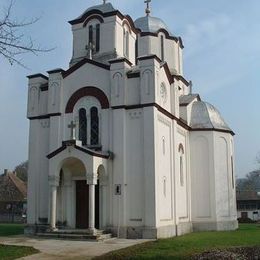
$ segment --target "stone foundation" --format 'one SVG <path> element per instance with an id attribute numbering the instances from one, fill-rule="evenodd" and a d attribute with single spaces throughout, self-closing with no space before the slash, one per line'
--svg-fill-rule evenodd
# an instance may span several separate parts
<path id="1" fill-rule="evenodd" d="M 119 233 L 119 237 L 121 238 L 134 239 L 154 239 L 167 238 L 174 237 L 177 235 L 182 235 L 193 232 L 192 231 L 192 224 L 190 223 L 181 223 L 176 228 L 176 225 L 172 225 L 155 228 L 143 227 L 120 227 Z M 113 227 L 111 227 L 106 230 L 113 234 L 113 236 L 118 236 L 118 229 Z"/>
<path id="2" fill-rule="evenodd" d="M 36 235 L 38 233 L 44 233 L 48 230 L 49 226 L 47 225 L 42 225 L 38 224 L 32 225 L 33 224 L 29 224 L 25 226 L 24 230 L 24 234 L 29 236 L 30 235 Z"/>
<path id="3" fill-rule="evenodd" d="M 212 222 L 201 222 L 203 223 L 195 222 L 193 224 L 193 231 L 197 232 L 204 231 L 223 231 L 236 230 L 238 227 L 238 221 L 236 220 L 232 221 L 228 221 Z"/>

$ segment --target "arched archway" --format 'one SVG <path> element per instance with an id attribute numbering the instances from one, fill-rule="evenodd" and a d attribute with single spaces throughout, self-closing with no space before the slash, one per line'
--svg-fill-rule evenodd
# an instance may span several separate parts
<path id="1" fill-rule="evenodd" d="M 89 186 L 86 180 L 86 172 L 87 170 L 83 162 L 77 158 L 71 157 L 62 161 L 60 165 L 60 171 L 62 174 L 57 192 L 57 221 L 58 225 L 61 225 L 61 228 L 65 227 L 83 229 L 87 229 L 89 225 Z"/>

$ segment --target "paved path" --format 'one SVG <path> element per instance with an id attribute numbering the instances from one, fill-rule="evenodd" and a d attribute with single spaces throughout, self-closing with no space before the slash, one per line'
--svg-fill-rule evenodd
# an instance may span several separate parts
<path id="1" fill-rule="evenodd" d="M 22 236 L 17 236 L 13 237 L 0 237 L 0 244 L 23 246 L 29 246 L 38 249 L 41 253 L 34 255 L 22 258 L 20 259 L 29 260 L 49 260 L 64 259 L 68 260 L 71 259 L 75 260 L 86 259 L 91 259 L 92 257 L 101 255 L 109 252 L 142 243 L 152 240 L 137 240 L 119 239 L 115 238 L 107 240 L 103 242 L 76 241 L 62 240 L 31 238 Z"/>

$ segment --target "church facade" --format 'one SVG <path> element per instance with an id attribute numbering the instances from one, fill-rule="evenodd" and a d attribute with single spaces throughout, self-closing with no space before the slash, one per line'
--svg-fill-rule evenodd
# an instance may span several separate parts
<path id="1" fill-rule="evenodd" d="M 123 14 L 104 0 L 103 4 L 90 7 L 81 15 L 70 22 L 73 34 L 73 53 L 68 70 L 58 69 L 48 71 L 48 75 L 38 74 L 29 76 L 28 103 L 28 118 L 30 122 L 29 147 L 28 218 L 27 232 L 34 233 L 46 230 L 55 232 L 59 229 L 84 229 L 93 234 L 99 230 L 105 230 L 121 237 L 130 238 L 162 238 L 185 234 L 192 231 L 215 230 L 233 230 L 237 228 L 236 198 L 235 192 L 233 131 L 229 128 L 215 107 L 201 100 L 199 94 L 192 93 L 192 84 L 184 78 L 182 53 L 184 46 L 181 38 L 173 35 L 161 19 L 151 16 L 148 5 L 145 16 L 133 21 L 131 17 Z"/>

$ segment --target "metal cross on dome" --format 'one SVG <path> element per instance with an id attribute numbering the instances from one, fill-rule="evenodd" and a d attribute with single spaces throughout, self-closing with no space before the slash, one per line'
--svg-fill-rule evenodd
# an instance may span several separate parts
<path id="1" fill-rule="evenodd" d="M 150 4 L 152 0 L 146 0 L 143 2 L 147 4 L 147 7 L 145 11 L 148 17 L 151 12 L 150 5 Z"/>
<path id="2" fill-rule="evenodd" d="M 103 0 L 103 4 L 106 4 L 106 1 L 108 0 Z"/>

